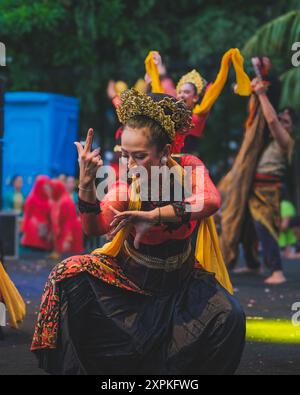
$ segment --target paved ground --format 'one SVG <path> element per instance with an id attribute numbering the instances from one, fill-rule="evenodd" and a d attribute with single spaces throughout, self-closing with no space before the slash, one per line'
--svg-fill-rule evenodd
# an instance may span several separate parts
<path id="1" fill-rule="evenodd" d="M 8 374 L 40 375 L 44 373 L 37 367 L 36 360 L 29 350 L 34 325 L 39 305 L 39 301 L 46 278 L 51 268 L 51 263 L 34 257 L 22 261 L 7 263 L 7 269 L 15 283 L 26 300 L 28 313 L 24 322 L 18 331 L 5 327 L 5 340 L 0 343 L 0 375 Z M 237 297 L 244 308 L 248 317 L 258 317 L 268 319 L 278 319 L 291 320 L 292 313 L 291 306 L 296 302 L 300 302 L 300 261 L 290 261 L 285 263 L 286 272 L 289 282 L 285 285 L 277 287 L 268 287 L 263 284 L 263 278 L 246 275 L 233 277 Z M 280 344 L 248 341 L 238 374 L 253 375 L 264 374 L 277 375 L 300 374 L 300 344 Z"/>
<path id="2" fill-rule="evenodd" d="M 291 322 L 292 312 L 291 308 L 294 303 L 300 302 L 300 261 L 285 261 L 285 269 L 289 282 L 284 285 L 276 287 L 265 286 L 262 279 L 254 276 L 244 275 L 233 278 L 236 289 L 236 294 L 248 317 L 258 317 L 270 320 L 286 320 Z M 300 375 L 300 337 L 297 344 L 282 344 L 259 342 L 250 342 L 248 339 L 245 351 L 238 373 L 248 375 Z"/>

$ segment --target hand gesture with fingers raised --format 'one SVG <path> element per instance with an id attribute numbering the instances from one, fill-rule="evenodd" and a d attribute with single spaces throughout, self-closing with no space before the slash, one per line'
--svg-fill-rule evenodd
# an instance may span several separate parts
<path id="1" fill-rule="evenodd" d="M 88 187 L 93 184 L 96 177 L 96 174 L 99 167 L 103 166 L 103 162 L 100 155 L 100 148 L 94 149 L 96 150 L 91 151 L 93 141 L 94 133 L 93 129 L 91 127 L 88 131 L 86 141 L 84 147 L 78 142 L 73 143 L 77 146 L 80 171 L 79 182 L 82 187 Z"/>

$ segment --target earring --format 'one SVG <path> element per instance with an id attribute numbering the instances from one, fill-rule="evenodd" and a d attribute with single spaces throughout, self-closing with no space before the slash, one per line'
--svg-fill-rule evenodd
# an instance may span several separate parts
<path id="1" fill-rule="evenodd" d="M 166 156 L 163 156 L 161 159 L 161 163 L 162 165 L 166 165 L 167 164 L 167 160 L 168 160 Z"/>

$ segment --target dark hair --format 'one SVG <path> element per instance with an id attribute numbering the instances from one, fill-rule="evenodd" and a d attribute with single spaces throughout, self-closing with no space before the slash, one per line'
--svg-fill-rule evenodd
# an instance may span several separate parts
<path id="1" fill-rule="evenodd" d="M 278 112 L 281 113 L 285 111 L 289 111 L 288 112 L 294 125 L 297 123 L 298 119 L 298 117 L 295 110 L 291 107 L 288 106 L 284 107 Z"/>
<path id="2" fill-rule="evenodd" d="M 138 115 L 131 118 L 125 125 L 134 128 L 139 128 L 148 127 L 151 131 L 151 143 L 156 146 L 159 152 L 161 152 L 167 144 L 172 144 L 172 140 L 170 137 L 158 122 L 147 116 L 143 115 Z M 175 128 L 176 132 L 180 131 L 183 127 L 184 122 L 186 122 L 186 118 L 188 111 L 184 103 L 182 102 L 178 102 L 173 96 L 165 94 L 155 93 L 151 93 L 147 96 L 150 96 L 154 102 L 158 102 L 162 100 L 167 97 L 172 99 L 177 105 L 180 109 L 180 113 L 182 113 L 182 117 L 179 117 L 175 122 Z M 163 107 L 164 113 L 171 116 L 173 114 L 171 109 L 167 107 Z"/>
<path id="3" fill-rule="evenodd" d="M 170 136 L 167 134 L 158 122 L 146 116 L 142 115 L 138 115 L 131 118 L 125 125 L 135 129 L 147 127 L 151 130 L 151 144 L 155 145 L 160 153 L 166 145 L 172 143 Z"/>

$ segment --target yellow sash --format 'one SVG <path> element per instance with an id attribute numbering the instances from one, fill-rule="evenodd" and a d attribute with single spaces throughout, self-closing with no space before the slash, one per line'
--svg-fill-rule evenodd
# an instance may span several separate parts
<path id="1" fill-rule="evenodd" d="M 219 241 L 214 220 L 213 217 L 202 219 L 199 226 L 195 252 L 195 257 L 204 269 L 215 274 L 218 281 L 227 291 L 233 294 L 233 288 L 229 276 L 220 248 Z M 101 248 L 94 250 L 91 254 L 102 254 L 114 257 L 118 255 L 133 226 L 131 223 L 120 230 L 111 242 L 107 243 Z M 141 210 L 141 201 L 139 195 L 139 187 L 136 179 L 134 179 L 132 185 L 128 211 L 129 210 Z M 182 175 L 183 168 L 173 159 L 169 156 L 168 165 L 170 168 L 175 166 Z"/>
<path id="2" fill-rule="evenodd" d="M 232 48 L 223 55 L 219 72 L 214 83 L 209 86 L 200 104 L 195 106 L 193 112 L 197 114 L 208 113 L 220 95 L 227 81 L 229 72 L 230 61 L 231 59 L 236 75 L 236 84 L 237 82 L 236 94 L 243 96 L 249 96 L 251 93 L 251 82 L 248 76 L 244 70 L 244 59 L 238 48 Z M 152 81 L 152 93 L 163 93 L 164 91 L 161 84 L 157 65 L 153 61 L 153 51 L 150 51 L 145 61 L 146 70 Z"/>
<path id="3" fill-rule="evenodd" d="M 155 51 L 150 51 L 148 55 L 145 60 L 145 65 L 147 74 L 148 74 L 151 79 L 152 92 L 155 93 L 164 93 L 164 91 L 161 84 L 157 65 L 154 63 L 153 56 L 153 52 Z"/>
<path id="4" fill-rule="evenodd" d="M 2 295 L 4 304 L 5 304 L 9 314 L 10 320 L 10 325 L 15 328 L 18 327 L 17 323 L 22 321 L 25 316 L 26 311 L 26 307 L 24 302 L 21 296 L 13 283 L 4 269 L 2 264 L 0 261 L 0 294 Z"/>
<path id="5" fill-rule="evenodd" d="M 236 93 L 242 96 L 249 96 L 251 93 L 251 84 L 250 80 L 248 76 L 244 70 L 244 59 L 240 52 L 236 47 L 227 51 L 223 56 L 220 69 L 216 79 L 214 83 L 209 86 L 200 104 L 196 105 L 193 112 L 197 114 L 209 112 L 211 108 L 221 93 L 224 87 L 227 80 L 229 71 L 230 59 L 231 59 L 235 70 L 237 86 Z"/>

